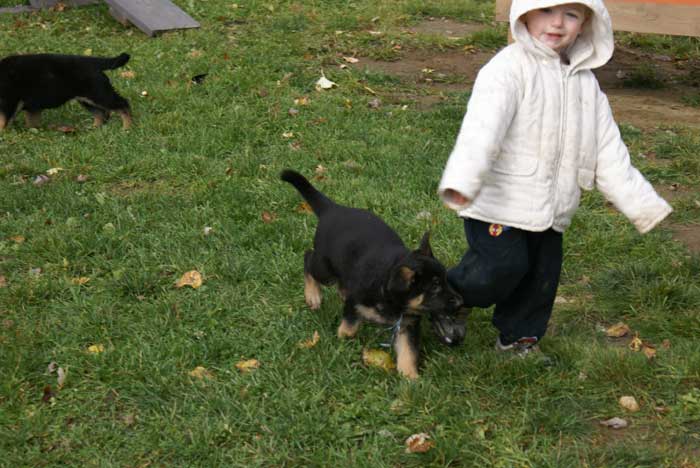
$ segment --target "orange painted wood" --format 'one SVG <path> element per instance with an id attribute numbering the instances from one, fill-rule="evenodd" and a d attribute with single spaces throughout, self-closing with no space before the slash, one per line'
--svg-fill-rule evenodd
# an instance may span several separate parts
<path id="1" fill-rule="evenodd" d="M 700 0 L 608 0 L 604 2 L 611 16 L 614 30 L 622 31 L 690 36 L 700 37 Z M 495 17 L 499 21 L 508 21 L 511 0 L 496 0 Z"/>

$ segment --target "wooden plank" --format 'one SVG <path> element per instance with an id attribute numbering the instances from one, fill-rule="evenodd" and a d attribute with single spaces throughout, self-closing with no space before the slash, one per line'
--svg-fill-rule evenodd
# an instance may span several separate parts
<path id="1" fill-rule="evenodd" d="M 606 0 L 605 3 L 611 17 L 614 29 L 621 31 L 688 36 L 700 37 L 700 2 L 696 0 Z M 498 21 L 508 21 L 511 0 L 496 0 L 495 17 Z"/>
<path id="2" fill-rule="evenodd" d="M 163 31 L 175 29 L 197 28 L 201 25 L 169 0 L 105 0 L 110 8 L 110 12 L 118 21 L 123 22 L 127 20 L 136 26 L 149 36 L 153 36 L 158 33 Z"/>

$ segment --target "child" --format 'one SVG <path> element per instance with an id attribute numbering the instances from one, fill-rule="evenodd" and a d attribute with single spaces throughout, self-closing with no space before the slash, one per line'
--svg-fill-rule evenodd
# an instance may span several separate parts
<path id="1" fill-rule="evenodd" d="M 629 153 L 621 138 L 607 99 L 591 70 L 604 64 L 611 58 L 614 46 L 611 20 L 602 0 L 579 0 L 575 3 L 555 0 L 514 0 L 510 12 L 511 31 L 514 42 L 494 56 L 479 72 L 455 146 L 449 158 L 439 186 L 439 194 L 447 206 L 463 217 L 469 249 L 457 266 L 448 272 L 449 283 L 463 295 L 466 306 L 486 307 L 496 304 L 492 322 L 500 332 L 495 349 L 524 355 L 535 350 L 546 331 L 558 285 L 562 261 L 562 236 L 579 204 L 580 189 L 591 190 L 596 186 L 635 226 L 640 233 L 647 233 L 673 210 L 668 203 L 658 196 L 649 182 L 631 165 Z"/>

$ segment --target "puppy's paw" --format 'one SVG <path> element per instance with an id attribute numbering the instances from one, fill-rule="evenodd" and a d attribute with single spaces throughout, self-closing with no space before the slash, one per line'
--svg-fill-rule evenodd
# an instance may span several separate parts
<path id="1" fill-rule="evenodd" d="M 351 323 L 344 318 L 338 328 L 337 333 L 338 338 L 353 338 L 356 334 L 359 328 L 360 324 L 359 319 L 356 323 Z"/>
<path id="2" fill-rule="evenodd" d="M 305 301 L 309 308 L 313 310 L 319 309 L 321 305 L 322 299 L 321 291 L 318 283 L 310 275 L 306 274 L 304 278 L 304 291 Z"/>
<path id="3" fill-rule="evenodd" d="M 409 366 L 403 367 L 399 364 L 397 367 L 398 372 L 404 377 L 410 380 L 414 380 L 418 379 L 419 375 L 417 369 L 413 366 Z"/>

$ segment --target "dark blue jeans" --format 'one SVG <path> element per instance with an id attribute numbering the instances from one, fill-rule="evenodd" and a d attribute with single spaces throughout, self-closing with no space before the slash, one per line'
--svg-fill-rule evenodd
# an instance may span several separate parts
<path id="1" fill-rule="evenodd" d="M 502 344 L 508 344 L 524 337 L 536 337 L 539 341 L 545 333 L 552 311 L 560 276 L 563 255 L 562 248 L 562 234 L 551 229 L 541 232 L 531 232 L 505 226 L 496 225 L 472 219 L 465 219 L 464 226 L 469 249 L 458 265 L 448 271 L 448 281 L 461 294 L 467 307 L 487 307 L 496 304 L 492 322 L 499 331 Z"/>

